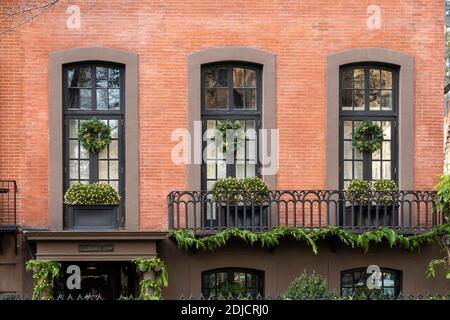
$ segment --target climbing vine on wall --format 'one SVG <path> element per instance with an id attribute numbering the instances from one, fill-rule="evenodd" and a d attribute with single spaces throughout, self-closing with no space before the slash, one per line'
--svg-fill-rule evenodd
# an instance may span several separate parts
<path id="1" fill-rule="evenodd" d="M 33 292 L 32 299 L 35 300 L 39 299 L 44 300 L 54 300 L 53 291 L 55 279 L 58 277 L 61 266 L 61 264 L 57 262 L 53 261 L 35 260 L 30 260 L 26 262 L 26 270 L 32 272 L 33 272 L 34 287 Z"/>
<path id="2" fill-rule="evenodd" d="M 161 259 L 157 258 L 144 259 L 142 258 L 136 258 L 131 261 L 136 265 L 138 271 L 142 274 L 142 278 L 139 284 L 141 297 L 145 300 L 157 300 L 161 299 L 162 287 L 168 287 L 168 276 L 167 269 L 165 263 Z M 145 279 L 143 275 L 146 272 L 154 272 L 154 279 Z"/>

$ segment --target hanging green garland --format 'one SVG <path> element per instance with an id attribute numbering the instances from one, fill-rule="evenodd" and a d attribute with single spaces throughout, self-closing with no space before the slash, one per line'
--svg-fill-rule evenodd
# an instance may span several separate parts
<path id="1" fill-rule="evenodd" d="M 383 131 L 382 127 L 376 124 L 365 122 L 359 126 L 356 130 L 354 134 L 353 141 L 353 145 L 355 149 L 361 152 L 368 152 L 372 153 L 377 151 L 381 149 L 384 135 L 383 136 Z"/>
<path id="2" fill-rule="evenodd" d="M 82 122 L 80 128 L 79 135 L 79 139 L 83 147 L 90 152 L 95 153 L 95 154 L 101 152 L 107 145 L 111 143 L 111 127 L 99 119 L 94 118 L 90 120 Z"/>

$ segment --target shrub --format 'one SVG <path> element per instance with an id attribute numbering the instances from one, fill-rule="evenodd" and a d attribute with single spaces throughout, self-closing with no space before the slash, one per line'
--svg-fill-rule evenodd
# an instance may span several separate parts
<path id="1" fill-rule="evenodd" d="M 393 202 L 395 199 L 395 194 L 397 190 L 397 186 L 394 180 L 375 180 L 373 181 L 372 182 L 372 191 L 382 193 L 379 196 L 380 204 L 384 204 Z"/>
<path id="2" fill-rule="evenodd" d="M 445 217 L 449 217 L 450 215 L 450 174 L 443 174 L 439 176 L 439 180 L 437 186 L 436 184 L 435 189 L 437 190 L 436 199 L 436 207 L 442 211 L 442 212 Z"/>
<path id="3" fill-rule="evenodd" d="M 355 179 L 351 181 L 350 181 L 348 185 L 344 190 L 344 194 L 347 201 L 355 201 L 363 203 L 367 203 L 368 199 L 368 194 L 371 190 L 371 185 L 369 181 L 360 179 Z"/>
<path id="4" fill-rule="evenodd" d="M 284 299 L 299 300 L 310 300 L 329 299 L 332 295 L 328 290 L 327 283 L 326 279 L 319 275 L 315 275 L 315 271 L 310 275 L 308 275 L 305 270 L 301 275 L 292 281 L 284 295 Z"/>
<path id="5" fill-rule="evenodd" d="M 81 183 L 75 183 L 69 187 L 65 194 L 64 199 L 64 203 L 71 205 L 118 205 L 120 200 L 120 196 L 114 188 L 108 184 L 104 183 L 85 184 Z"/>
<path id="6" fill-rule="evenodd" d="M 240 297 L 244 297 L 246 294 L 246 289 L 244 285 L 239 283 L 223 283 L 219 288 L 219 294 L 220 294 L 225 298 L 227 298 L 231 296 L 232 298 L 236 299 Z"/>
<path id="7" fill-rule="evenodd" d="M 228 201 L 233 202 L 244 201 L 243 195 L 245 195 L 245 192 L 249 192 L 246 198 L 248 198 L 252 192 L 255 194 L 255 201 L 262 201 L 267 198 L 267 196 L 264 191 L 268 191 L 268 186 L 261 178 L 255 177 L 238 179 L 234 177 L 229 177 L 222 179 L 218 179 L 214 184 L 212 188 L 213 200 L 224 203 Z M 238 191 L 246 191 L 243 193 Z M 261 190 L 261 193 L 256 192 Z M 247 201 L 251 199 L 246 199 Z"/>

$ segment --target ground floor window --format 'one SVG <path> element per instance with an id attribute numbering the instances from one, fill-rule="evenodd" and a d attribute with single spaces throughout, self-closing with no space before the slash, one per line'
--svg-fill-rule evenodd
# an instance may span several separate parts
<path id="1" fill-rule="evenodd" d="M 365 268 L 357 268 L 359 269 L 346 270 L 341 273 L 341 295 L 345 296 L 359 294 L 363 294 L 363 291 L 367 289 L 368 291 L 366 284 L 367 278 L 371 274 L 367 274 Z M 402 274 L 401 271 L 390 269 L 381 268 L 382 276 L 381 288 L 378 292 L 374 292 L 374 294 L 378 294 L 384 297 L 394 297 L 399 295 L 401 291 L 401 278 Z M 364 292 L 365 294 L 368 292 Z"/>
<path id="2" fill-rule="evenodd" d="M 225 268 L 221 269 L 217 269 L 206 271 L 202 273 L 202 292 L 205 297 L 215 296 L 219 296 L 220 294 L 225 297 L 231 296 L 236 297 L 240 295 L 252 295 L 252 297 L 257 297 L 259 293 L 262 297 L 264 293 L 264 272 L 259 270 L 235 268 Z"/>
<path id="3" fill-rule="evenodd" d="M 75 300 L 79 296 L 84 297 L 88 296 L 92 299 L 111 300 L 115 300 L 125 296 L 129 297 L 131 295 L 136 297 L 138 293 L 138 278 L 135 266 L 130 263 L 112 263 L 90 262 L 70 262 L 62 264 L 61 272 L 60 276 L 57 280 L 55 288 L 55 297 L 63 296 L 65 300 L 71 295 Z M 80 266 L 81 280 L 80 289 L 69 289 L 67 285 L 67 280 L 70 275 L 65 272 L 70 265 Z"/>

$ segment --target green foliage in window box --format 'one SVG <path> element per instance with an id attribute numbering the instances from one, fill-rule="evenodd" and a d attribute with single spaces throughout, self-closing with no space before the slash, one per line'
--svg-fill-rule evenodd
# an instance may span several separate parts
<path id="1" fill-rule="evenodd" d="M 381 205 L 391 203 L 395 200 L 395 194 L 398 189 L 395 181 L 391 180 L 377 180 L 369 181 L 361 179 L 355 179 L 350 181 L 348 185 L 344 190 L 344 194 L 347 202 L 351 202 L 353 201 L 364 205 L 368 205 L 368 195 L 372 194 L 373 200 L 377 200 L 377 204 Z"/>
<path id="2" fill-rule="evenodd" d="M 107 145 L 111 143 L 111 134 L 112 128 L 101 120 L 94 118 L 90 119 L 92 120 L 85 121 L 81 123 L 79 134 L 78 138 L 81 143 L 85 149 L 95 154 L 101 152 Z"/>
<path id="3" fill-rule="evenodd" d="M 306 269 L 301 275 L 292 281 L 283 297 L 284 299 L 295 300 L 316 300 L 320 299 L 331 298 L 332 293 L 328 291 L 328 288 L 326 279 L 320 275 L 316 275 L 314 270 L 311 275 L 307 275 Z"/>
<path id="4" fill-rule="evenodd" d="M 391 180 L 375 180 L 371 182 L 372 190 L 379 201 L 380 204 L 387 204 L 391 203 L 396 200 L 395 199 L 395 195 L 398 189 L 396 184 L 395 181 Z"/>
<path id="5" fill-rule="evenodd" d="M 229 177 L 222 179 L 218 179 L 214 184 L 212 188 L 213 200 L 222 203 L 232 203 L 240 201 L 245 202 L 250 202 L 252 195 L 255 202 L 261 202 L 269 198 L 265 192 L 268 191 L 268 187 L 264 180 L 257 177 L 253 177 L 238 179 L 234 177 Z"/>
<path id="6" fill-rule="evenodd" d="M 149 258 L 151 259 L 136 258 L 131 261 L 136 265 L 137 271 L 141 273 L 142 278 L 139 283 L 141 297 L 145 300 L 160 300 L 162 293 L 162 287 L 168 287 L 168 275 L 166 266 L 164 262 L 159 258 Z M 154 279 L 144 279 L 143 274 L 147 272 L 153 272 L 154 276 Z"/>
<path id="7" fill-rule="evenodd" d="M 111 185 L 104 183 L 85 184 L 81 183 L 72 184 L 66 192 L 64 198 L 64 203 L 71 205 L 118 205 L 120 201 L 120 197 L 118 193 Z"/>
<path id="8" fill-rule="evenodd" d="M 44 300 L 54 300 L 53 291 L 55 279 L 58 277 L 61 266 L 61 264 L 57 262 L 53 261 L 35 260 L 30 260 L 26 262 L 26 270 L 32 272 L 33 272 L 34 287 L 33 292 L 32 299 L 35 300 L 39 299 Z"/>
<path id="9" fill-rule="evenodd" d="M 344 189 L 344 193 L 345 197 L 348 202 L 358 202 L 362 204 L 367 204 L 368 200 L 368 194 L 371 190 L 371 186 L 370 181 L 359 179 L 355 179 L 351 181 L 350 181 L 347 187 L 345 188 Z"/>

